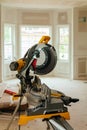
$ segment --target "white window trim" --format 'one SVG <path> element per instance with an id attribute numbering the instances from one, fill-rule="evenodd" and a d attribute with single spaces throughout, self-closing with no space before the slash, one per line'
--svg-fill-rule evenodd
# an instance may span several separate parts
<path id="1" fill-rule="evenodd" d="M 51 39 L 50 39 L 49 43 L 52 44 L 52 26 L 50 25 L 29 25 L 23 24 L 19 26 L 19 48 L 21 48 L 21 37 L 20 33 L 21 31 L 21 27 L 25 26 L 26 27 L 44 27 L 42 28 L 46 27 L 49 27 L 50 31 L 50 35 Z M 20 49 L 19 56 L 20 58 L 21 55 L 21 51 Z"/>
<path id="2" fill-rule="evenodd" d="M 14 50 L 15 46 L 15 42 L 16 34 L 15 35 L 16 31 L 15 27 L 16 29 L 15 24 L 5 23 L 4 26 L 4 28 L 7 24 L 7 26 L 11 26 L 15 29 L 11 30 L 14 31 L 12 33 L 14 34 L 14 38 L 12 34 L 12 61 L 14 59 L 15 53 L 15 48 Z M 5 60 L 4 57 L 4 47 L 5 43 L 3 46 L 3 57 L 4 63 L 9 63 L 10 60 Z M 4 38 L 4 35 L 3 36 Z"/>
<path id="3" fill-rule="evenodd" d="M 70 25 L 69 24 L 65 24 L 63 25 L 57 25 L 56 32 L 57 36 L 56 34 L 56 42 L 58 50 L 57 51 L 58 58 L 56 59 L 60 62 L 69 62 L 70 60 Z M 68 60 L 65 60 L 59 59 L 59 41 L 61 41 L 57 39 L 61 38 L 59 36 L 59 29 L 57 29 L 61 27 L 69 27 L 69 51 L 68 49 L 69 56 Z"/>

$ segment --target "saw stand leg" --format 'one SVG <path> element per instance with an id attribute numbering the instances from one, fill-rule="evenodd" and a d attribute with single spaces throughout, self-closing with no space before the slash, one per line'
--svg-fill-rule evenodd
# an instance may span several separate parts
<path id="1" fill-rule="evenodd" d="M 70 130 L 74 130 L 69 124 L 66 120 L 60 117 L 56 117 L 58 118 L 53 118 L 46 120 L 48 119 L 45 120 L 47 125 L 47 130 Z M 50 128 L 50 126 L 51 126 L 51 127 Z M 52 129 L 51 128 L 52 126 Z"/>

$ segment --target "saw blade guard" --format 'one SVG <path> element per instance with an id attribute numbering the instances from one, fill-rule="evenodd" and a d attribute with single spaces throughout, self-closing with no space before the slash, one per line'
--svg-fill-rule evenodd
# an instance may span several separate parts
<path id="1" fill-rule="evenodd" d="M 51 45 L 50 44 L 46 44 L 42 43 L 43 44 L 37 44 L 32 47 L 29 52 L 29 54 L 32 58 L 32 54 L 33 56 L 36 51 L 38 54 L 38 56 L 35 69 L 34 72 L 35 74 L 42 75 L 48 74 L 50 72 L 55 68 L 57 61 L 57 56 L 55 48 Z"/>

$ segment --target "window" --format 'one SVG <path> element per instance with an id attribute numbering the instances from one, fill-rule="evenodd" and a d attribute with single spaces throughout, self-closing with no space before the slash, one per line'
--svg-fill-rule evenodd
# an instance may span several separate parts
<path id="1" fill-rule="evenodd" d="M 58 59 L 61 60 L 69 60 L 69 26 L 59 26 L 58 29 Z"/>
<path id="2" fill-rule="evenodd" d="M 21 33 L 21 46 L 20 44 L 21 48 L 21 56 L 23 57 L 26 52 L 28 49 L 29 48 L 35 44 L 37 44 L 42 36 L 45 35 L 49 35 L 50 37 L 51 32 L 51 28 L 48 26 L 21 26 L 20 35 Z"/>
<path id="3" fill-rule="evenodd" d="M 15 29 L 14 25 L 6 24 L 4 26 L 4 60 L 7 61 L 11 61 L 13 59 L 13 55 L 14 51 L 13 49 L 14 47 L 14 42 L 15 34 L 14 30 L 15 32 L 14 28 Z"/>

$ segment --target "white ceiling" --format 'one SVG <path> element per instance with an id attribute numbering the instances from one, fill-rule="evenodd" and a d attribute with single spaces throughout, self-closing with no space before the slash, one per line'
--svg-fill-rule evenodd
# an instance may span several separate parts
<path id="1" fill-rule="evenodd" d="M 87 0 L 0 0 L 0 3 L 4 5 L 14 6 L 18 7 L 31 8 L 45 8 L 48 9 L 46 8 L 50 9 L 49 8 L 53 9 L 60 8 L 70 8 L 77 7 L 86 6 L 87 8 Z"/>

